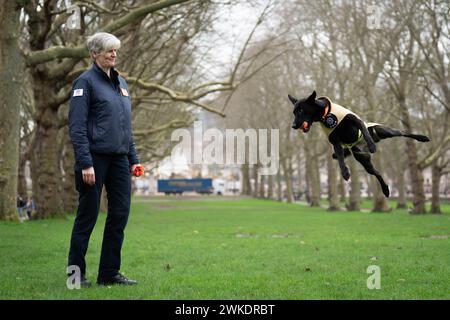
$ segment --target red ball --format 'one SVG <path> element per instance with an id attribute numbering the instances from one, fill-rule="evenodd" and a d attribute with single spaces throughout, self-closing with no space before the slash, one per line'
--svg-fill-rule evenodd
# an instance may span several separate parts
<path id="1" fill-rule="evenodd" d="M 137 165 L 134 170 L 134 176 L 138 177 L 143 175 L 144 173 L 144 167 L 141 165 Z"/>

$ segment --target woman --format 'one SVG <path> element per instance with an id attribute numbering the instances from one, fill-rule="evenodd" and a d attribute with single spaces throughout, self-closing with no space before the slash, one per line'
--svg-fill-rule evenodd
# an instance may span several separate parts
<path id="1" fill-rule="evenodd" d="M 108 201 L 108 210 L 103 240 L 97 283 L 101 285 L 121 284 L 132 285 L 138 282 L 126 278 L 119 272 L 121 261 L 121 250 L 130 207 L 131 191 L 131 174 L 139 163 L 133 138 L 131 124 L 131 102 L 126 81 L 114 69 L 120 42 L 113 34 L 101 32 L 88 38 L 87 45 L 93 61 L 92 68 L 82 74 L 74 81 L 70 104 L 69 119 L 70 135 L 75 155 L 75 180 L 76 188 L 79 193 L 79 203 L 71 239 L 68 266 L 78 266 L 81 277 L 81 285 L 87 287 L 91 284 L 86 278 L 86 268 L 85 257 L 90 236 L 96 222 L 99 210 L 102 189 L 105 184 Z"/>

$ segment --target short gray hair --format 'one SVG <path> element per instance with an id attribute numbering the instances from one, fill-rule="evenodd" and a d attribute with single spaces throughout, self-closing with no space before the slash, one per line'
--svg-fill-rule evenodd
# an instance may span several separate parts
<path id="1" fill-rule="evenodd" d="M 87 39 L 87 47 L 89 51 L 90 52 L 99 53 L 111 50 L 120 48 L 121 42 L 119 39 L 112 34 L 104 32 L 98 32 L 91 36 Z"/>

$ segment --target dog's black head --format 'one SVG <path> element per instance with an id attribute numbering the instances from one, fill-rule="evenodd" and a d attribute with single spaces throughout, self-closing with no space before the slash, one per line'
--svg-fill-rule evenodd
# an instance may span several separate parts
<path id="1" fill-rule="evenodd" d="M 305 133 L 309 131 L 313 122 L 320 121 L 322 114 L 323 116 L 324 109 L 321 105 L 316 102 L 316 92 L 314 91 L 310 96 L 304 99 L 299 100 L 289 95 L 288 96 L 290 100 L 294 105 L 293 113 L 295 118 L 292 127 L 294 129 L 301 129 Z"/>

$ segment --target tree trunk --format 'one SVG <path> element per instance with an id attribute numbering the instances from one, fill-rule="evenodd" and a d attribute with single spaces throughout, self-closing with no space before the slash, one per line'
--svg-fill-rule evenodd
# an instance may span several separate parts
<path id="1" fill-rule="evenodd" d="M 425 202 L 426 201 L 423 184 L 423 176 L 422 171 L 418 163 L 419 163 L 416 145 L 414 139 L 405 139 L 406 143 L 409 171 L 411 179 L 412 190 L 413 196 L 413 208 L 411 212 L 413 214 L 422 214 L 426 213 Z M 407 105 L 405 99 L 399 99 L 402 121 L 404 128 L 407 132 L 412 132 L 410 122 Z"/>
<path id="2" fill-rule="evenodd" d="M 0 36 L 0 92 L 1 96 L 0 109 L 0 118 L 2 122 L 0 128 L 0 220 L 18 220 L 16 201 L 18 182 L 19 146 L 20 130 L 20 119 L 21 89 L 23 80 L 24 68 L 23 57 L 19 48 L 20 24 L 20 13 L 21 9 L 15 1 L 2 1 L 0 4 Z"/>
<path id="3" fill-rule="evenodd" d="M 308 204 L 311 204 L 311 189 L 312 185 L 311 180 L 311 175 L 308 173 L 312 170 L 311 167 L 309 157 L 306 150 L 307 149 L 305 145 L 305 171 L 304 180 L 306 185 L 305 190 L 305 199 Z"/>
<path id="4" fill-rule="evenodd" d="M 307 197 L 310 206 L 315 207 L 320 206 L 320 177 L 318 165 L 318 159 L 314 157 L 311 153 L 311 144 L 304 144 L 304 152 L 306 159 L 306 174 L 309 195 Z"/>
<path id="5" fill-rule="evenodd" d="M 259 192 L 259 198 L 263 198 L 264 200 L 265 196 L 265 176 L 263 175 L 258 176 L 260 177 Z"/>
<path id="6" fill-rule="evenodd" d="M 259 165 L 255 164 L 253 166 L 253 178 L 254 182 L 252 196 L 256 198 L 258 195 L 258 190 L 259 192 L 258 185 L 259 181 L 258 172 L 258 166 Z"/>
<path id="7" fill-rule="evenodd" d="M 251 189 L 250 176 L 250 171 L 249 166 L 247 163 L 241 165 L 242 179 L 242 189 L 241 194 L 244 195 L 249 195 L 249 197 L 252 193 Z"/>
<path id="8" fill-rule="evenodd" d="M 388 203 L 386 198 L 382 192 L 381 188 L 377 179 L 373 176 L 372 175 L 371 183 L 373 187 L 373 205 L 372 212 L 390 212 L 391 208 Z M 372 162 L 375 168 L 381 173 L 382 172 L 382 168 L 381 162 L 378 156 L 376 154 L 372 156 Z"/>
<path id="9" fill-rule="evenodd" d="M 294 196 L 295 189 L 294 186 L 294 180 L 293 175 L 294 177 L 294 172 L 292 162 L 293 157 L 289 157 L 287 160 L 289 175 L 290 187 L 292 199 L 292 201 L 295 201 Z"/>
<path id="10" fill-rule="evenodd" d="M 279 168 L 279 170 L 277 172 L 277 200 L 281 202 L 283 200 L 282 197 L 282 185 L 281 172 L 281 168 Z"/>
<path id="11" fill-rule="evenodd" d="M 333 154 L 331 143 L 328 149 L 329 150 L 327 158 L 327 165 L 328 187 L 328 203 L 329 201 L 328 211 L 336 211 L 340 210 L 339 202 L 338 197 L 338 187 L 337 170 L 338 172 L 336 161 L 332 159 L 332 152 Z"/>
<path id="12" fill-rule="evenodd" d="M 267 198 L 269 199 L 273 199 L 274 180 L 273 177 L 274 179 L 273 175 L 269 175 L 268 178 L 268 189 Z"/>
<path id="13" fill-rule="evenodd" d="M 318 207 L 320 206 L 321 190 L 320 179 L 320 175 L 318 163 L 319 159 L 313 157 L 311 165 L 312 170 L 311 175 L 311 206 L 314 207 Z"/>
<path id="14" fill-rule="evenodd" d="M 360 211 L 361 194 L 360 189 L 360 183 L 359 170 L 358 165 L 354 159 L 349 157 L 348 163 L 351 175 L 350 181 L 351 189 L 350 193 L 349 202 L 346 208 L 350 211 Z"/>
<path id="15" fill-rule="evenodd" d="M 63 194 L 62 192 L 63 200 L 63 206 L 64 212 L 69 213 L 75 213 L 78 205 L 78 194 L 75 187 L 75 180 L 74 167 L 75 161 L 73 148 L 70 139 L 68 132 L 68 127 L 64 127 L 62 130 L 62 141 L 63 145 L 62 154 L 62 166 L 64 171 L 63 186 Z"/>
<path id="16" fill-rule="evenodd" d="M 398 196 L 397 205 L 397 209 L 406 209 L 407 207 L 406 197 L 405 180 L 404 170 L 399 170 L 397 177 L 397 183 L 399 195 Z"/>
<path id="17" fill-rule="evenodd" d="M 441 169 L 436 162 L 432 166 L 432 197 L 431 210 L 430 212 L 434 214 L 439 214 L 441 213 L 440 204 L 440 189 Z"/>
<path id="18" fill-rule="evenodd" d="M 291 173 L 286 158 L 283 158 L 282 162 L 281 160 L 284 176 L 285 176 L 286 190 L 287 203 L 292 203 L 293 201 L 292 179 Z"/>
<path id="19" fill-rule="evenodd" d="M 25 170 L 26 168 L 27 159 L 25 158 L 25 154 L 21 154 L 20 156 L 18 174 L 18 184 L 17 193 L 23 197 L 27 197 L 28 193 L 26 182 Z"/>
<path id="20" fill-rule="evenodd" d="M 61 194 L 62 190 L 61 179 L 60 161 L 59 157 L 60 153 L 58 146 L 58 133 L 59 129 L 57 125 L 57 112 L 51 108 L 41 107 L 36 126 L 36 133 L 33 138 L 32 146 L 31 167 L 33 186 L 33 196 L 36 202 L 37 208 L 36 218 L 41 219 L 62 215 L 64 211 Z M 45 104 L 39 103 L 39 99 L 36 99 L 36 106 L 45 106 Z M 42 89 L 43 92 L 47 91 Z"/>
<path id="21" fill-rule="evenodd" d="M 297 170 L 296 172 L 298 184 L 297 185 L 297 191 L 301 198 L 302 193 L 305 188 L 304 181 L 304 166 L 302 166 L 302 157 L 300 153 L 298 153 L 296 163 L 297 161 Z"/>

